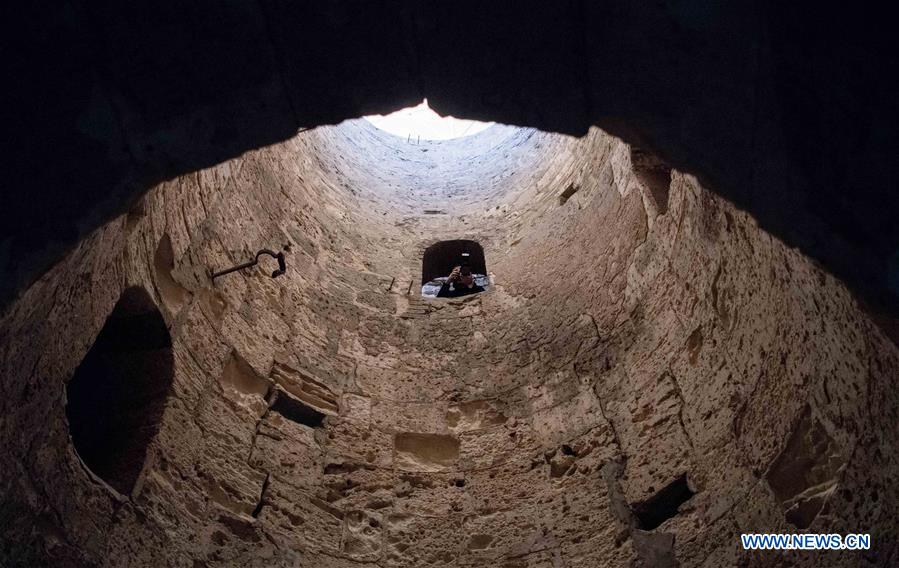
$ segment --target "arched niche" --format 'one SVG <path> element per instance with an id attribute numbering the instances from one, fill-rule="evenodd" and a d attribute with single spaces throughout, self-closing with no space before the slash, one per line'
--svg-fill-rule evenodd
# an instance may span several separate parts
<path id="1" fill-rule="evenodd" d="M 91 471 L 117 491 L 126 495 L 130 494 L 142 470 L 148 446 L 157 432 L 167 397 L 171 389 L 174 371 L 171 338 L 161 314 L 143 287 L 130 287 L 123 292 L 95 341 L 67 384 L 66 412 L 71 438 L 78 456 Z"/>
<path id="2" fill-rule="evenodd" d="M 422 259 L 422 277 L 423 295 L 430 295 L 425 292 L 425 287 L 449 275 L 453 268 L 465 262 L 471 266 L 472 272 L 476 275 L 482 275 L 482 285 L 486 284 L 487 269 L 483 248 L 477 241 L 469 240 L 448 240 L 434 243 L 425 250 Z"/>

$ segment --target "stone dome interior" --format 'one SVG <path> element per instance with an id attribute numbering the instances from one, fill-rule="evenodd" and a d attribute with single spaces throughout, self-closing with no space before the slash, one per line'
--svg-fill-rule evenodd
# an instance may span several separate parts
<path id="1" fill-rule="evenodd" d="M 23 294 L 4 319 L 5 400 L 4 433 L 19 432 L 18 450 L 3 460 L 7 495 L 17 495 L 19 514 L 6 516 L 7 559 L 63 559 L 78 565 L 560 566 L 733 564 L 741 559 L 735 545 L 739 532 L 890 526 L 895 488 L 896 456 L 871 441 L 896 423 L 896 398 L 889 383 L 899 370 L 899 350 L 863 312 L 845 286 L 799 252 L 759 228 L 752 218 L 651 153 L 594 128 L 581 138 L 500 124 L 464 139 L 412 143 L 383 132 L 362 119 L 304 131 L 289 140 L 160 184 L 129 211 L 100 227 Z M 482 245 L 492 286 L 486 293 L 450 300 L 421 297 L 422 256 L 435 242 L 468 239 Z M 136 289 L 166 322 L 171 362 L 151 372 L 135 366 L 159 353 L 151 333 L 120 355 L 98 346 L 109 335 L 126 337 L 117 306 Z M 103 381 L 155 377 L 162 414 L 131 404 L 115 390 L 94 397 L 90 412 L 72 410 L 83 396 L 80 377 L 92 372 Z M 273 260 L 212 280 L 210 273 L 243 262 L 266 247 L 286 253 L 287 273 L 272 279 Z M 85 427 L 102 439 L 105 463 L 139 463 L 131 482 L 89 456 L 97 451 L 73 434 Z M 151 436 L 115 444 L 118 426 L 90 420 L 123 410 Z M 102 348 L 106 368 L 100 376 L 88 364 Z"/>
<path id="2" fill-rule="evenodd" d="M 896 425 L 899 420 L 899 226 L 896 222 L 897 120 L 893 21 L 881 13 L 802 2 L 521 2 L 200 2 L 165 5 L 136 0 L 26 7 L 14 33 L 9 166 L 0 221 L 0 566 L 143 567 L 301 566 L 331 568 L 595 568 L 607 566 L 891 566 L 899 564 Z M 443 140 L 388 134 L 362 117 L 394 111 L 425 99 L 440 114 L 495 124 L 475 134 Z M 871 534 L 866 550 L 780 552 L 743 550 L 741 533 Z M 487 291 L 458 298 L 430 298 L 422 288 L 460 262 L 464 251 Z"/>

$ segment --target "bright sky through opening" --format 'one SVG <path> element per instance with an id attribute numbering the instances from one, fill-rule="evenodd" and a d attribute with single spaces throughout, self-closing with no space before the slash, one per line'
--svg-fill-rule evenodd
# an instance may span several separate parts
<path id="1" fill-rule="evenodd" d="M 450 116 L 442 117 L 430 108 L 425 98 L 419 105 L 399 110 L 387 115 L 374 115 L 363 117 L 378 128 L 396 136 L 414 141 L 420 140 L 447 140 L 471 135 L 479 132 L 495 124 L 456 118 Z"/>

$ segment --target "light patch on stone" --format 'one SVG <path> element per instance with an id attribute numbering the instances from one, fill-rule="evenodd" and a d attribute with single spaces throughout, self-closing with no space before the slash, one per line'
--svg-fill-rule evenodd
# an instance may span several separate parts
<path id="1" fill-rule="evenodd" d="M 482 131 L 494 124 L 440 115 L 430 108 L 426 98 L 416 106 L 401 109 L 387 115 L 371 115 L 363 118 L 379 129 L 418 144 L 419 140 L 448 140 L 472 135 Z"/>
<path id="2" fill-rule="evenodd" d="M 337 396 L 326 386 L 304 371 L 293 368 L 283 363 L 275 361 L 271 374 L 272 379 L 287 392 L 309 406 L 325 414 L 334 415 L 338 414 Z"/>
<path id="3" fill-rule="evenodd" d="M 383 532 L 383 525 L 381 515 L 370 511 L 350 511 L 344 516 L 345 530 L 345 535 L 342 547 L 344 552 L 356 561 L 368 560 L 377 560 L 382 550 Z"/>
<path id="4" fill-rule="evenodd" d="M 395 466 L 399 469 L 410 471 L 433 472 L 446 470 L 452 468 L 459 459 L 459 440 L 452 436 L 436 434 L 410 433 L 400 433 L 395 436 Z"/>
<path id="5" fill-rule="evenodd" d="M 154 255 L 154 265 L 158 290 L 164 304 L 171 314 L 177 314 L 190 299 L 191 293 L 173 278 L 172 272 L 174 268 L 174 253 L 169 235 L 165 233 L 160 240 Z"/>
<path id="6" fill-rule="evenodd" d="M 497 410 L 492 402 L 484 400 L 477 400 L 450 406 L 447 410 L 446 417 L 446 423 L 450 430 L 456 432 L 476 430 L 503 424 L 507 419 L 505 415 Z"/>
<path id="7" fill-rule="evenodd" d="M 220 383 L 226 396 L 233 402 L 250 408 L 258 415 L 262 415 L 268 406 L 265 399 L 271 387 L 271 382 L 258 375 L 253 369 L 236 351 L 232 351 L 231 355 L 220 377 Z"/>

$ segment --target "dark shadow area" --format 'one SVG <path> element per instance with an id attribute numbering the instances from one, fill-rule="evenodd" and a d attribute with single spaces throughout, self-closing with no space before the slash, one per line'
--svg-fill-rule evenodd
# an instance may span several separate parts
<path id="1" fill-rule="evenodd" d="M 280 391 L 275 399 L 271 409 L 287 419 L 302 425 L 312 428 L 316 428 L 321 427 L 326 415 L 294 398 Z"/>
<path id="2" fill-rule="evenodd" d="M 480 244 L 475 241 L 467 240 L 452 240 L 438 242 L 428 247 L 425 251 L 422 258 L 422 285 L 441 277 L 446 277 L 455 266 L 465 263 L 470 264 L 473 274 L 487 274 L 484 253 Z"/>
<path id="3" fill-rule="evenodd" d="M 631 146 L 631 163 L 636 177 L 645 188 L 656 209 L 659 214 L 665 214 L 668 209 L 668 202 L 671 179 L 672 168 L 665 163 L 656 156 L 635 146 Z"/>
<path id="4" fill-rule="evenodd" d="M 421 296 L 426 297 L 437 297 L 451 272 L 456 266 L 469 265 L 476 291 L 484 291 L 488 289 L 490 284 L 486 271 L 486 264 L 482 247 L 476 241 L 464 240 L 454 240 L 435 243 L 426 249 L 422 261 L 422 281 Z M 449 289 L 449 297 L 455 297 L 458 290 L 453 288 L 458 284 L 452 284 Z"/>
<path id="5" fill-rule="evenodd" d="M 637 518 L 639 528 L 643 530 L 652 530 L 677 514 L 678 508 L 695 494 L 688 486 L 686 474 L 683 474 L 650 498 L 633 506 L 633 511 Z"/>
<path id="6" fill-rule="evenodd" d="M 842 470 L 847 465 L 838 445 L 812 413 L 810 406 L 805 406 L 799 421 L 781 453 L 773 462 L 766 475 L 766 479 L 774 494 L 783 507 L 786 521 L 799 529 L 807 529 L 822 510 L 836 487 Z"/>
<path id="7" fill-rule="evenodd" d="M 582 136 L 592 124 L 658 155 L 672 167 L 697 175 L 706 186 L 750 213 L 762 227 L 818 261 L 860 293 L 875 309 L 890 308 L 899 314 L 899 197 L 894 189 L 899 175 L 899 109 L 895 82 L 897 39 L 887 5 L 856 9 L 802 0 L 785 4 L 762 0 L 634 2 L 623 0 L 536 2 L 480 2 L 426 3 L 414 1 L 221 3 L 208 1 L 170 4 L 136 2 L 74 2 L 51 7 L 22 4 L 9 43 L 14 46 L 9 73 L 7 139 L 13 141 L 0 216 L 0 306 L 4 307 L 90 231 L 133 206 L 139 196 L 160 181 L 230 159 L 250 150 L 288 139 L 301 129 L 410 106 L 425 97 L 439 113 Z"/>
<path id="8" fill-rule="evenodd" d="M 130 493 L 143 467 L 147 448 L 157 431 L 173 379 L 173 356 L 169 333 L 158 309 L 143 288 L 133 287 L 125 290 L 94 343 L 68 383 L 66 413 L 73 444 L 79 456 L 90 470 L 119 492 L 126 495 Z"/>
<path id="9" fill-rule="evenodd" d="M 580 188 L 577 184 L 571 183 L 559 195 L 558 200 L 560 206 L 565 204 Z"/>

